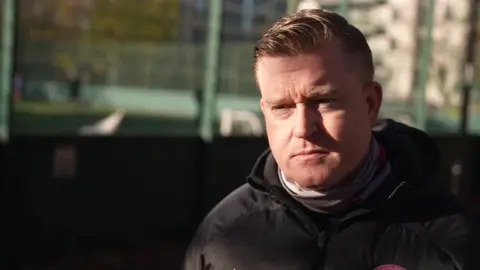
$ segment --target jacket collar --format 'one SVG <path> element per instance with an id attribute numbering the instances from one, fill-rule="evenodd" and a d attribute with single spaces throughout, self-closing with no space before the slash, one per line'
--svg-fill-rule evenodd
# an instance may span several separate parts
<path id="1" fill-rule="evenodd" d="M 422 132 L 390 120 L 389 120 L 386 127 L 380 131 L 374 132 L 373 133 L 378 142 L 385 150 L 387 159 L 390 164 L 392 169 L 389 175 L 383 183 L 377 189 L 363 204 L 364 207 L 371 208 L 375 208 L 379 205 L 402 204 L 426 196 L 445 192 L 442 186 L 436 181 L 440 155 L 438 150 L 431 140 Z M 278 175 L 278 166 L 269 148 L 260 155 L 252 170 L 246 181 L 254 188 L 270 194 L 278 200 L 290 205 L 298 205 L 295 200 L 291 198 L 281 185 Z M 427 152 L 428 156 L 415 156 L 418 152 L 416 146 L 409 145 L 408 141 L 413 138 L 416 142 L 420 141 L 422 147 L 427 148 Z"/>

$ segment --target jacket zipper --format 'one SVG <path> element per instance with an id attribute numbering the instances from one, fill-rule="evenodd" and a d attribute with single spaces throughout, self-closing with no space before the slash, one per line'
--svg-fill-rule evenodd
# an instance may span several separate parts
<path id="1" fill-rule="evenodd" d="M 328 243 L 329 239 L 336 229 L 331 222 L 327 220 L 326 225 L 325 223 L 326 228 L 322 231 L 320 231 L 317 225 L 304 212 L 292 203 L 291 204 L 290 199 L 286 199 L 280 192 L 275 192 L 269 188 L 269 191 L 274 200 L 283 205 L 290 210 L 296 215 L 300 222 L 307 226 L 308 230 L 314 234 L 318 255 L 314 261 L 312 269 L 316 270 L 319 269 L 324 269 L 325 260 L 326 252 L 326 247 Z"/>
<path id="2" fill-rule="evenodd" d="M 265 192 L 267 192 L 273 200 L 274 200 L 278 203 L 283 205 L 290 210 L 296 215 L 300 222 L 304 224 L 311 233 L 313 233 L 316 241 L 316 247 L 318 251 L 318 255 L 313 264 L 312 270 L 324 269 L 325 260 L 326 252 L 326 247 L 331 236 L 335 234 L 338 226 L 334 225 L 328 219 L 327 221 L 326 228 L 321 232 L 315 223 L 300 208 L 291 202 L 291 199 L 283 195 L 282 192 L 275 189 L 267 185 L 259 184 L 263 182 L 262 180 L 255 177 L 250 177 L 255 181 L 257 185 L 261 185 Z"/>

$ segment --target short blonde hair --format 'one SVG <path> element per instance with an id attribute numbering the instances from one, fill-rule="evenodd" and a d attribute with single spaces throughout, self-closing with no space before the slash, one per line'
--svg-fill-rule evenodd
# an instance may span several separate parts
<path id="1" fill-rule="evenodd" d="M 294 56 L 306 53 L 312 53 L 319 50 L 322 42 L 328 42 L 338 38 L 343 46 L 343 50 L 355 64 L 356 69 L 363 80 L 370 82 L 374 80 L 374 67 L 372 53 L 364 35 L 361 31 L 351 24 L 343 17 L 336 13 L 320 9 L 305 9 L 297 12 L 285 15 L 270 27 L 258 42 L 254 49 L 254 61 L 255 69 L 260 58 L 266 56 Z"/>

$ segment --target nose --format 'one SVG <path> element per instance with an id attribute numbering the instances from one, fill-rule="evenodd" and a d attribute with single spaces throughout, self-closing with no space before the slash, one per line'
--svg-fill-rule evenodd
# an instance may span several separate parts
<path id="1" fill-rule="evenodd" d="M 307 106 L 300 104 L 296 107 L 295 113 L 293 133 L 294 136 L 300 138 L 306 138 L 310 136 L 314 132 L 318 131 L 318 125 L 317 120 L 318 116 L 314 115 Z"/>

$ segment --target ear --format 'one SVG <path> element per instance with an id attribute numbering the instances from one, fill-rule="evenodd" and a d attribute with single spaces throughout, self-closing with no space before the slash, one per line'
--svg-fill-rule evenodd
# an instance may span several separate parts
<path id="1" fill-rule="evenodd" d="M 266 104 L 263 98 L 261 98 L 260 101 L 260 107 L 264 115 L 265 115 L 266 111 Z"/>
<path id="2" fill-rule="evenodd" d="M 364 89 L 365 96 L 365 100 L 367 105 L 369 118 L 372 127 L 373 127 L 377 121 L 382 102 L 383 96 L 383 89 L 380 83 L 376 82 L 371 82 L 366 85 Z"/>

